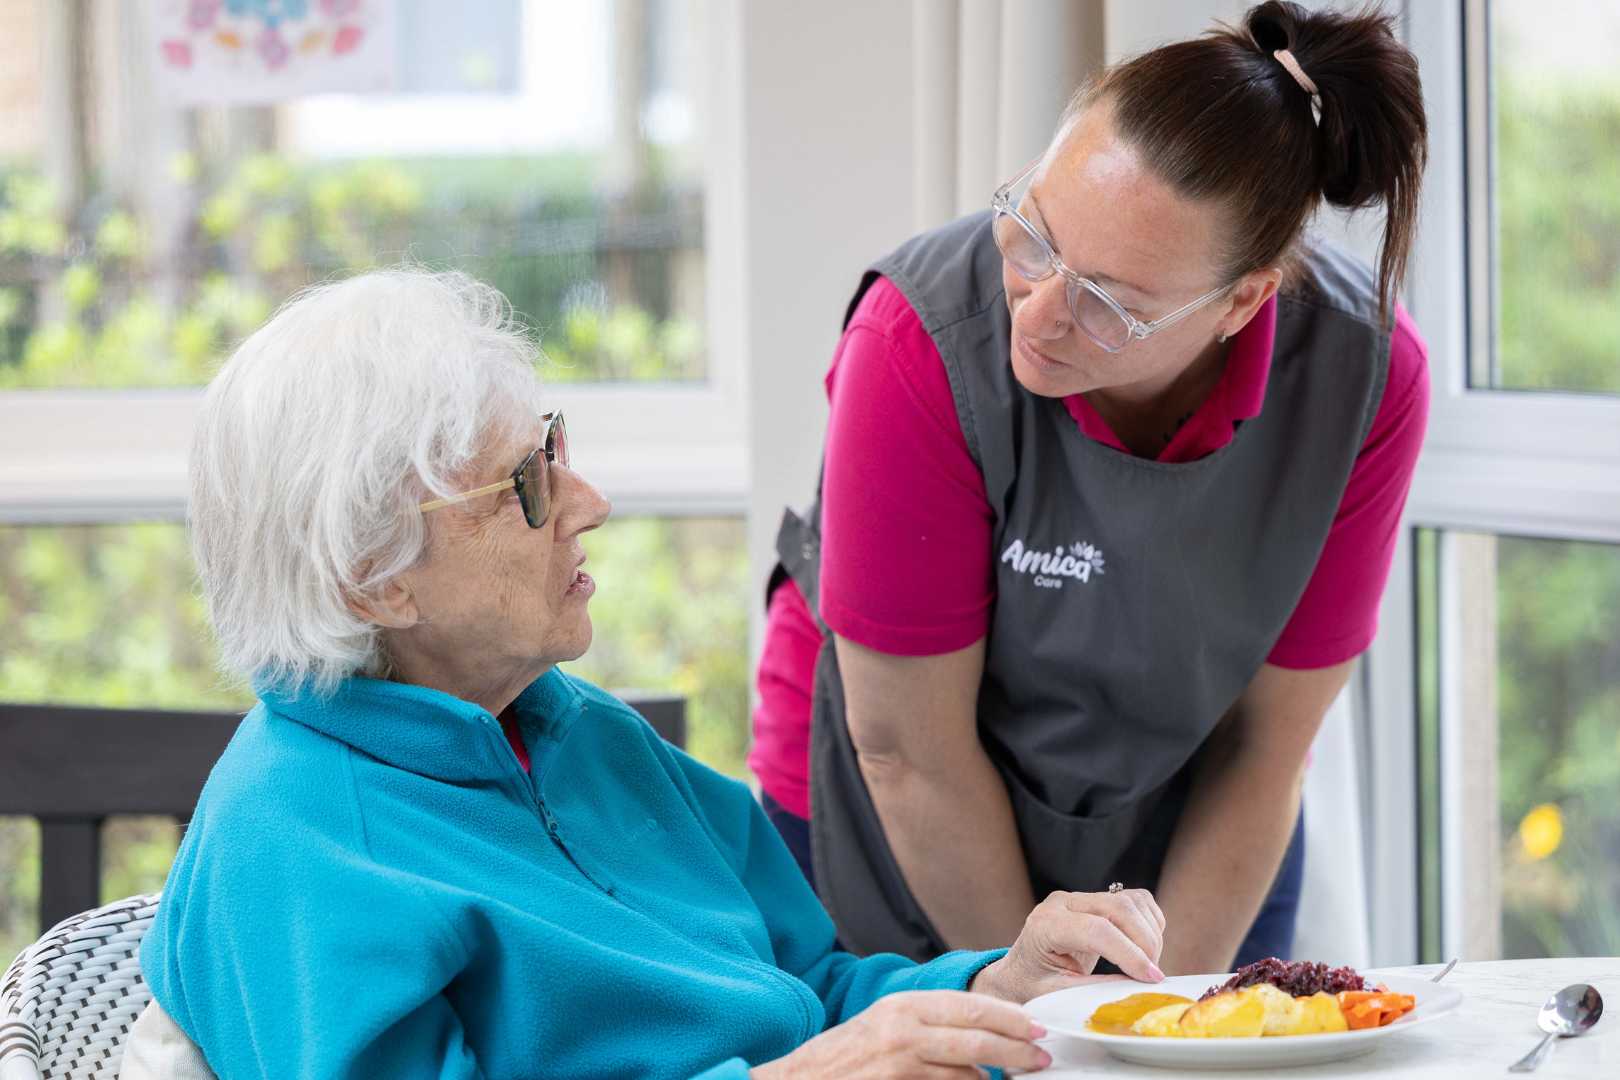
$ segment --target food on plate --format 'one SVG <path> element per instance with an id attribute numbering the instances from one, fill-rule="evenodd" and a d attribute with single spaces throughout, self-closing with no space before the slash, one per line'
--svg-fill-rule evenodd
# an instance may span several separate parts
<path id="1" fill-rule="evenodd" d="M 1272 958 L 1246 966 L 1220 986 L 1213 987 L 1197 1002 L 1166 993 L 1137 993 L 1099 1007 L 1092 1015 L 1087 1026 L 1101 1034 L 1188 1038 L 1234 1038 L 1308 1035 L 1366 1029 L 1388 1025 L 1415 1008 L 1416 998 L 1373 985 L 1350 967 L 1332 969 L 1323 964 L 1282 961 Z"/>
<path id="2" fill-rule="evenodd" d="M 1190 1000 L 1184 1003 L 1163 1006 L 1144 1015 L 1135 1022 L 1127 1034 L 1161 1037 L 1187 1037 L 1179 1022 L 1193 1004 Z"/>
<path id="3" fill-rule="evenodd" d="M 1383 989 L 1377 991 L 1343 992 L 1337 996 L 1337 1001 L 1350 1028 L 1357 1029 L 1385 1026 L 1415 1008 L 1415 998 L 1410 995 L 1395 994 Z"/>
<path id="4" fill-rule="evenodd" d="M 1294 1027 L 1284 1034 L 1301 1035 L 1342 1032 L 1347 1030 L 1349 1025 L 1335 997 L 1325 992 L 1319 992 L 1305 998 L 1297 998 L 1301 1005 L 1301 1013 Z"/>
<path id="5" fill-rule="evenodd" d="M 1271 1036 L 1291 1034 L 1300 1026 L 1304 1012 L 1303 999 L 1297 999 L 1268 984 L 1261 984 L 1252 988 L 1264 1005 L 1264 1025 L 1261 1034 Z"/>
<path id="6" fill-rule="evenodd" d="M 1302 1035 L 1346 1031 L 1350 1025 L 1334 995 L 1322 993 L 1296 998 L 1264 983 L 1239 990 L 1223 993 L 1193 1004 L 1174 1004 L 1158 1008 L 1143 1015 L 1131 1026 L 1130 1034 L 1152 1037 L 1207 1038 L 1230 1038 Z"/>
<path id="7" fill-rule="evenodd" d="M 1106 1034 L 1131 1034 L 1133 1024 L 1149 1013 L 1177 1006 L 1183 1011 L 1193 1003 L 1191 999 L 1177 995 L 1158 993 L 1138 993 L 1099 1007 L 1093 1014 L 1088 1022 L 1091 1029 Z"/>
<path id="8" fill-rule="evenodd" d="M 1204 998 L 1258 984 L 1269 984 L 1295 997 L 1304 997 L 1320 992 L 1332 994 L 1348 991 L 1361 991 L 1369 989 L 1363 976 L 1350 967 L 1330 968 L 1325 964 L 1307 961 L 1283 961 L 1276 958 L 1266 958 L 1243 967 L 1224 983 L 1207 991 Z"/>
<path id="9" fill-rule="evenodd" d="M 1205 999 L 1188 1008 L 1181 1018 L 1180 1026 L 1184 1035 L 1191 1038 L 1257 1037 L 1264 1031 L 1267 1004 L 1256 990 L 1246 990 Z"/>

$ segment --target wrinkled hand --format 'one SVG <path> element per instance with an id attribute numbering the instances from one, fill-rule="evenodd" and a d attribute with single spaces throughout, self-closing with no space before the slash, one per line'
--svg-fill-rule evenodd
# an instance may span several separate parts
<path id="1" fill-rule="evenodd" d="M 980 1078 L 979 1065 L 1026 1072 L 1048 1067 L 1052 1058 L 1032 1042 L 1046 1033 L 1016 1006 L 984 995 L 954 991 L 911 991 L 885 996 L 857 1016 L 813 1038 L 787 1056 L 752 1069 L 752 1080 L 832 1080 L 886 1080 L 903 1077 Z"/>
<path id="2" fill-rule="evenodd" d="M 1162 952 L 1165 917 L 1150 893 L 1145 890 L 1127 890 L 1116 893 L 1086 893 L 1054 892 L 1031 912 L 1017 941 L 1002 959 L 982 970 L 969 989 L 1017 1003 L 1063 988 L 1122 976 L 1092 976 L 1099 958 L 1109 960 L 1130 978 L 1155 984 L 1165 977 L 1156 964 Z"/>

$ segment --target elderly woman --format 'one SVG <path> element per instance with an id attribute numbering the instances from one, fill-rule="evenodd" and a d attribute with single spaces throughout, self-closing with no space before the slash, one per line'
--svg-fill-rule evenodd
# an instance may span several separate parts
<path id="1" fill-rule="evenodd" d="M 133 1038 L 124 1075 L 181 1073 L 187 1053 L 223 1077 L 835 1077 L 975 1074 L 974 1067 L 1043 1068 L 1042 1031 L 1015 1004 L 1088 978 L 1100 955 L 1140 979 L 1157 979 L 1164 918 L 1148 893 L 1054 894 L 1034 910 L 1010 951 L 951 953 L 929 963 L 839 952 L 831 923 L 749 790 L 664 744 L 626 704 L 558 669 L 585 652 L 592 636 L 583 536 L 606 520 L 609 502 L 571 467 L 562 415 L 545 412 L 531 345 L 496 292 L 461 276 L 396 271 L 367 274 L 303 294 L 242 345 L 209 388 L 193 448 L 192 526 L 201 579 L 227 666 L 251 679 L 260 700 L 213 771 L 176 860 L 141 959 L 156 1002 Z"/>

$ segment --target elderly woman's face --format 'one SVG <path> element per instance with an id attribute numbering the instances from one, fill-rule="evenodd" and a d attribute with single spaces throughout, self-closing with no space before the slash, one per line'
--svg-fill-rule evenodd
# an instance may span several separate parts
<path id="1" fill-rule="evenodd" d="M 582 656 L 593 637 L 588 605 L 596 585 L 580 567 L 586 557 L 579 538 L 605 521 L 611 506 L 602 494 L 571 469 L 552 463 L 550 511 L 543 527 L 529 527 L 515 491 L 509 489 L 444 508 L 428 515 L 429 542 L 425 559 L 403 577 L 417 608 L 418 623 L 408 629 L 411 653 L 426 653 L 433 664 L 487 669 L 493 677 L 505 668 L 546 667 Z M 517 436 L 497 436 L 464 481 L 468 490 L 503 480 L 543 440 L 544 432 L 536 425 Z"/>

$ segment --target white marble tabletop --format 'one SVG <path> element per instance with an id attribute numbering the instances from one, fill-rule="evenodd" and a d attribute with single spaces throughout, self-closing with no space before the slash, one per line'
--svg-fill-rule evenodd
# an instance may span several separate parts
<path id="1" fill-rule="evenodd" d="M 1536 1026 L 1537 1010 L 1550 994 L 1574 982 L 1595 985 L 1605 999 L 1606 1014 L 1587 1035 L 1557 1043 L 1535 1076 L 1547 1080 L 1574 1078 L 1620 1078 L 1620 958 L 1527 960 L 1459 963 L 1444 982 L 1462 992 L 1466 1000 L 1457 1013 L 1402 1035 L 1385 1038 L 1372 1053 L 1345 1061 L 1292 1069 L 1204 1071 L 1196 1074 L 1124 1063 L 1107 1055 L 1099 1045 L 1059 1036 L 1042 1041 L 1054 1058 L 1054 1066 L 1038 1075 L 1044 1080 L 1068 1080 L 1081 1077 L 1138 1077 L 1165 1080 L 1171 1076 L 1198 1075 L 1238 1080 L 1273 1080 L 1294 1075 L 1322 1078 L 1396 1077 L 1414 1080 L 1507 1076 L 1506 1068 L 1532 1049 L 1542 1035 Z M 1438 965 L 1381 969 L 1368 974 L 1433 976 Z"/>

